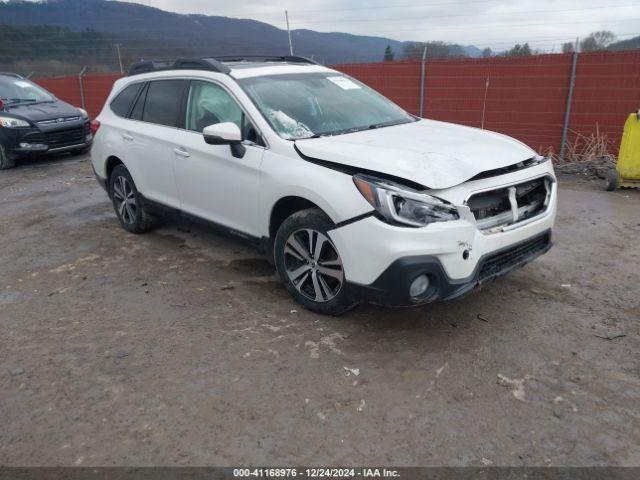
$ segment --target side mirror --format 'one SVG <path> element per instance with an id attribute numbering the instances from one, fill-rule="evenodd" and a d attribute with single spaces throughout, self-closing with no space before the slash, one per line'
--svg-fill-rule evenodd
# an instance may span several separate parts
<path id="1" fill-rule="evenodd" d="M 242 158 L 246 152 L 246 148 L 242 144 L 242 136 L 240 128 L 234 122 L 223 122 L 205 127 L 203 131 L 204 140 L 207 144 L 214 145 L 230 145 L 232 155 L 237 158 Z"/>

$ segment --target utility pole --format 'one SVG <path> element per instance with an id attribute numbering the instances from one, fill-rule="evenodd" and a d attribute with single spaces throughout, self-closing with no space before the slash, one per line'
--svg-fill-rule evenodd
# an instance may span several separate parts
<path id="1" fill-rule="evenodd" d="M 560 160 L 564 162 L 568 139 L 568 132 L 569 128 L 573 95 L 575 83 L 576 73 L 579 51 L 579 37 L 576 41 L 575 49 L 572 56 L 572 65 L 571 69 L 568 93 L 566 104 L 563 126 L 561 142 Z"/>
<path id="2" fill-rule="evenodd" d="M 426 57 L 427 53 L 427 46 L 425 46 L 423 52 L 421 62 L 421 74 L 420 91 L 420 95 L 419 116 L 422 118 L 424 114 L 424 98 L 425 76 Z"/>
<path id="3" fill-rule="evenodd" d="M 485 119 L 486 105 L 488 92 L 490 84 L 490 78 L 488 73 L 487 76 L 485 85 L 485 89 L 483 105 L 481 128 L 482 129 L 484 130 L 485 123 Z"/>
<path id="4" fill-rule="evenodd" d="M 122 60 L 120 48 L 120 44 L 116 44 L 115 46 L 116 48 L 118 57 L 120 72 L 122 74 L 124 73 Z"/>
<path id="5" fill-rule="evenodd" d="M 289 11 L 285 10 L 285 16 L 287 28 L 290 55 L 293 56 L 293 51 L 291 35 L 290 27 L 289 22 L 288 12 Z"/>

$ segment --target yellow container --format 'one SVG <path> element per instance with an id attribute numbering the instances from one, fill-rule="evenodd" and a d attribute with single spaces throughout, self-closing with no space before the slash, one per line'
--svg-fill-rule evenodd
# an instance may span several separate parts
<path id="1" fill-rule="evenodd" d="M 640 187 L 640 110 L 630 115 L 625 124 L 619 154 L 617 161 L 616 170 L 611 172 L 610 178 L 608 180 L 608 188 L 612 190 L 617 187 Z"/>

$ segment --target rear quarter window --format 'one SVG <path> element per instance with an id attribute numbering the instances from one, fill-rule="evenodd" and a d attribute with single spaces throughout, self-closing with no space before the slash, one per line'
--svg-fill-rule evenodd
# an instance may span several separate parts
<path id="1" fill-rule="evenodd" d="M 147 90 L 142 121 L 161 125 L 176 127 L 178 124 L 184 90 L 186 82 L 182 80 L 159 80 L 150 82 Z"/>
<path id="2" fill-rule="evenodd" d="M 117 115 L 121 117 L 127 117 L 133 102 L 136 98 L 143 85 L 141 82 L 127 87 L 117 95 L 110 105 L 112 111 Z"/>

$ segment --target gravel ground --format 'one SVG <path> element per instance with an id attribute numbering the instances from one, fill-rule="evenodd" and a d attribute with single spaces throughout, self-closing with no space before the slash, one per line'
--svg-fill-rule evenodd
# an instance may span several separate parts
<path id="1" fill-rule="evenodd" d="M 628 190 L 607 193 L 593 183 L 561 180 L 559 216 L 552 251 L 535 262 L 492 283 L 462 300 L 407 310 L 387 310 L 365 305 L 340 318 L 326 318 L 303 310 L 291 301 L 269 265 L 258 253 L 234 241 L 185 225 L 166 225 L 151 234 L 135 236 L 122 231 L 85 158 L 62 157 L 23 165 L 0 173 L 0 241 L 0 465 L 179 465 L 290 464 L 307 465 L 640 465 L 640 302 L 640 192 Z"/>

